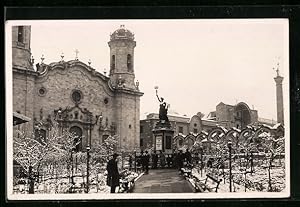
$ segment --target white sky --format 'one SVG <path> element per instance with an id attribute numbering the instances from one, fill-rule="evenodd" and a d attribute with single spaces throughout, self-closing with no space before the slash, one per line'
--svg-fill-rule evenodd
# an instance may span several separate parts
<path id="1" fill-rule="evenodd" d="M 54 21 L 31 21 L 31 48 L 36 64 L 43 53 L 45 58 L 44 62 L 48 64 L 61 60 L 60 56 L 63 51 L 67 61 L 75 58 L 75 49 L 79 50 L 79 59 L 87 64 L 88 60 L 92 61 L 91 66 L 102 73 L 105 67 L 108 75 L 109 69 L 109 50 L 108 43 L 110 33 L 118 29 L 121 24 L 134 33 L 137 44 L 135 51 L 135 74 L 140 83 L 140 90 L 145 93 L 141 98 L 141 117 L 146 112 L 158 112 L 158 102 L 155 95 L 154 86 L 159 85 L 159 95 L 165 98 L 166 102 L 171 104 L 171 109 L 182 115 L 185 114 L 191 116 L 199 112 L 206 114 L 215 110 L 216 105 L 220 102 L 231 104 L 242 101 L 258 110 L 259 117 L 267 118 L 276 120 L 276 98 L 274 77 L 276 73 L 273 69 L 279 60 L 280 66 L 280 74 L 285 77 L 284 82 L 284 90 L 288 92 L 288 21 L 283 19 L 271 20 L 258 20 L 147 20 L 142 20 Z M 288 101 L 287 96 L 284 101 Z"/>

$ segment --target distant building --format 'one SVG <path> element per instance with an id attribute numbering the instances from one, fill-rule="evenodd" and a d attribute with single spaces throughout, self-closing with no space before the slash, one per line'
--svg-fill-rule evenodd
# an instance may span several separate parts
<path id="1" fill-rule="evenodd" d="M 217 126 L 221 126 L 226 128 L 230 128 L 234 127 L 238 129 L 244 129 L 247 125 L 252 124 L 266 124 L 272 126 L 276 124 L 276 122 L 272 120 L 261 118 L 259 118 L 257 110 L 250 109 L 248 105 L 244 102 L 240 102 L 235 105 L 223 104 L 225 103 L 221 102 L 216 106 L 216 111 L 210 112 L 206 117 L 200 112 L 192 116 L 193 117 L 182 116 L 173 113 L 168 115 L 172 127 L 174 131 L 174 137 L 178 135 L 187 135 L 191 133 L 195 135 L 199 134 L 203 131 L 208 132 Z M 149 148 L 153 145 L 154 139 L 152 131 L 156 123 L 159 119 L 158 114 L 154 113 L 151 113 L 146 116 L 146 118 L 140 121 L 140 145 L 141 149 Z"/>

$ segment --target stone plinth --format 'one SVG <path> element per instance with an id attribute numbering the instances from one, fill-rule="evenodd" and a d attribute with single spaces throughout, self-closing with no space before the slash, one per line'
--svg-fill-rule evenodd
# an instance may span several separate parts
<path id="1" fill-rule="evenodd" d="M 173 141 L 174 131 L 171 127 L 171 126 L 170 122 L 164 122 L 163 120 L 157 122 L 155 127 L 152 131 L 154 135 L 154 150 L 159 151 L 161 151 L 167 154 L 171 154 L 172 152 L 172 145 Z"/>

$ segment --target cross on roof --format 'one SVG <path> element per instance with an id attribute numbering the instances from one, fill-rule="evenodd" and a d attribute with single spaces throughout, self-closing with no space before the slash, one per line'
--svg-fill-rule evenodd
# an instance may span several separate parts
<path id="1" fill-rule="evenodd" d="M 78 54 L 79 52 L 77 48 L 75 51 L 76 57 L 75 55 L 75 60 L 78 60 Z"/>

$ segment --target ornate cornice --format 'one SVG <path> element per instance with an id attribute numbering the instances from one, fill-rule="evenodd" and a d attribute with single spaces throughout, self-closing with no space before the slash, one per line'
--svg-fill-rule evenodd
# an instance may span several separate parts
<path id="1" fill-rule="evenodd" d="M 17 73 L 30 75 L 34 76 L 38 76 L 38 73 L 35 71 L 31 69 L 26 69 L 28 68 L 15 66 L 13 68 L 13 72 Z"/>
<path id="2" fill-rule="evenodd" d="M 38 72 L 39 74 L 38 78 L 40 78 L 35 82 L 40 83 L 47 81 L 49 77 L 55 75 L 55 74 L 66 75 L 70 72 L 78 71 L 79 72 L 84 76 L 88 78 L 91 81 L 95 81 L 99 83 L 103 88 L 104 91 L 110 96 L 114 96 L 114 89 L 110 87 L 108 83 L 109 81 L 109 77 L 107 77 L 98 72 L 93 68 L 77 60 L 70 60 L 72 61 L 64 62 L 66 61 L 55 62 L 48 65 L 44 64 L 40 66 L 44 68 Z M 48 72 L 53 71 L 53 74 Z"/>
<path id="3" fill-rule="evenodd" d="M 115 91 L 117 93 L 122 93 L 138 96 L 143 96 L 144 93 L 139 91 L 126 88 L 116 88 Z"/>

